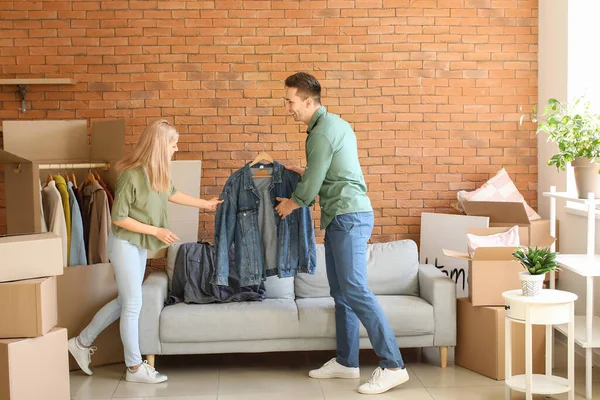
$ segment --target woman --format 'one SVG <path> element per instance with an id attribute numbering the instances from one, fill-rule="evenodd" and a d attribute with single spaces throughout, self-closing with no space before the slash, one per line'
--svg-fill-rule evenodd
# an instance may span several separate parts
<path id="1" fill-rule="evenodd" d="M 171 244 L 180 239 L 168 229 L 167 201 L 183 205 L 196 207 L 214 211 L 221 201 L 216 198 L 204 200 L 176 191 L 170 180 L 171 160 L 177 149 L 178 133 L 174 126 L 165 120 L 160 120 L 152 123 L 143 131 L 139 141 L 132 153 L 117 164 L 117 168 L 120 173 L 116 184 L 115 199 L 112 210 L 112 230 L 108 239 L 108 254 L 114 268 L 118 291 L 118 298 L 105 305 L 95 316 L 90 324 L 75 338 L 69 340 L 69 350 L 83 371 L 89 375 L 93 375 L 90 367 L 91 356 L 97 348 L 91 346 L 96 337 L 107 327 L 120 317 L 120 329 L 124 350 L 127 369 L 126 380 L 131 382 L 158 383 L 166 381 L 168 377 L 159 373 L 146 362 L 142 362 L 139 346 L 138 322 L 142 304 L 142 283 L 144 277 L 148 250 L 155 251 Z"/>

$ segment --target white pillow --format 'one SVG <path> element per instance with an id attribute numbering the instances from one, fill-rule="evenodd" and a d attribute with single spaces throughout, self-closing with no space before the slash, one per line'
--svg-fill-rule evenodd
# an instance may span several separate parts
<path id="1" fill-rule="evenodd" d="M 519 232 L 519 226 L 515 225 L 507 231 L 495 234 L 484 236 L 480 236 L 467 233 L 467 239 L 469 256 L 472 258 L 475 252 L 478 247 L 517 247 L 520 245 Z"/>
<path id="2" fill-rule="evenodd" d="M 269 276 L 264 283 L 266 294 L 266 298 L 271 299 L 288 299 L 293 300 L 295 299 L 294 282 L 294 277 L 280 278 L 277 276 Z"/>

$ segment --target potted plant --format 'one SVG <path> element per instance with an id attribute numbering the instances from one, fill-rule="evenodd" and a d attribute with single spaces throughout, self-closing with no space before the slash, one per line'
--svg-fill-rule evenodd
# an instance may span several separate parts
<path id="1" fill-rule="evenodd" d="M 546 273 L 557 269 L 557 263 L 556 258 L 558 253 L 551 251 L 549 247 L 537 248 L 526 247 L 528 248 L 520 248 L 512 254 L 527 270 L 520 273 L 522 292 L 524 296 L 537 296 L 540 292 L 542 288 Z"/>
<path id="2" fill-rule="evenodd" d="M 536 134 L 543 132 L 548 133 L 548 140 L 557 144 L 560 151 L 549 159 L 547 165 L 554 165 L 560 170 L 565 170 L 568 162 L 573 166 L 576 180 L 577 194 L 579 198 L 587 198 L 588 192 L 593 192 L 596 198 L 600 198 L 600 142 L 600 115 L 591 111 L 589 102 L 580 97 L 569 104 L 564 104 L 554 98 L 549 99 L 540 118 L 538 117 L 535 105 L 530 115 L 532 123 L 538 122 Z M 521 123 L 526 115 L 522 115 Z"/>

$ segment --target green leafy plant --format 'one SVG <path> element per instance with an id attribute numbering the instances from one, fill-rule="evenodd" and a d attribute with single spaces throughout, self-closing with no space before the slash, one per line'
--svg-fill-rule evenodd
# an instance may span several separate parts
<path id="1" fill-rule="evenodd" d="M 522 115 L 520 121 L 521 125 L 524 119 L 528 114 L 533 122 L 538 124 L 536 133 L 545 132 L 549 135 L 548 140 L 557 144 L 560 152 L 556 154 L 546 163 L 550 165 L 554 165 L 561 170 L 565 170 L 567 164 L 577 158 L 585 158 L 596 163 L 596 159 L 600 157 L 600 115 L 592 112 L 590 108 L 590 102 L 580 97 L 568 104 L 564 104 L 554 98 L 549 99 L 540 118 L 538 118 L 536 105 L 531 113 Z"/>
<path id="2" fill-rule="evenodd" d="M 556 259 L 558 253 L 551 251 L 549 247 L 540 248 L 536 247 L 535 248 L 527 247 L 526 250 L 520 248 L 512 254 L 528 271 L 532 275 L 540 275 L 550 271 L 558 269 L 558 265 Z"/>

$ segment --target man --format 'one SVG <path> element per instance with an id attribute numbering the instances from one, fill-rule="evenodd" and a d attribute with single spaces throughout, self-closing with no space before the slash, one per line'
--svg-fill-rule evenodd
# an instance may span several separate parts
<path id="1" fill-rule="evenodd" d="M 381 360 L 369 381 L 359 387 L 358 392 L 365 394 L 377 394 L 385 392 L 409 380 L 394 334 L 376 298 L 367 286 L 366 249 L 373 228 L 374 218 L 370 200 L 366 194 L 366 187 L 358 157 L 356 137 L 350 125 L 338 116 L 327 112 L 320 102 L 321 86 L 316 78 L 306 73 L 297 73 L 286 78 L 286 109 L 295 119 L 308 125 L 306 144 L 307 169 L 289 167 L 303 176 L 290 199 L 278 198 L 279 203 L 276 210 L 283 219 L 297 208 L 311 206 L 318 193 L 320 197 L 321 213 L 321 229 L 326 229 L 325 240 L 326 266 L 331 295 L 335 301 L 337 356 L 318 369 L 310 371 L 309 376 L 320 379 L 333 378 L 359 379 L 359 320 L 366 329 L 374 350 Z"/>

